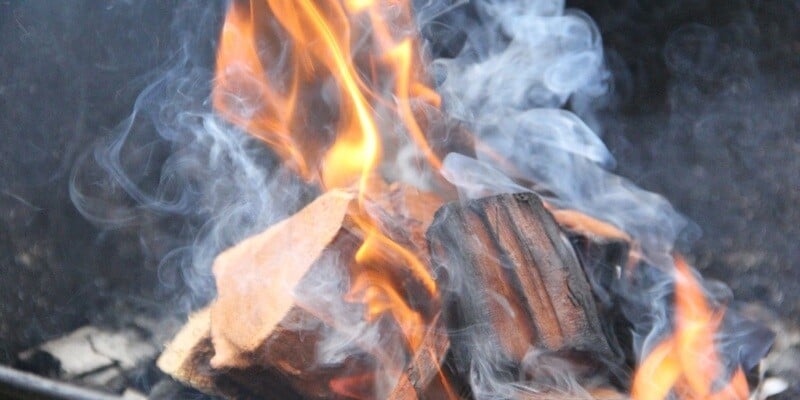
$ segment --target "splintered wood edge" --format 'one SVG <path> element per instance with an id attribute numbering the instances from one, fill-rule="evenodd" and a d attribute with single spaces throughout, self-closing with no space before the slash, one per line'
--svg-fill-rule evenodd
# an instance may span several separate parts
<path id="1" fill-rule="evenodd" d="M 216 368 L 244 366 L 240 354 L 254 351 L 265 342 L 280 323 L 295 305 L 292 291 L 314 264 L 320 255 L 341 230 L 347 214 L 355 198 L 352 192 L 332 191 L 324 194 L 295 214 L 260 233 L 250 237 L 220 254 L 215 261 L 213 268 L 218 290 L 218 297 L 211 306 L 211 333 L 216 352 L 210 363 Z"/>
<path id="2" fill-rule="evenodd" d="M 167 346 L 157 361 L 157 365 L 160 370 L 176 379 L 197 389 L 210 393 L 217 393 L 210 376 L 204 376 L 198 373 L 196 364 L 198 352 L 211 349 L 201 349 L 204 343 L 210 341 L 210 308 L 206 307 L 192 314 L 186 323 Z"/>

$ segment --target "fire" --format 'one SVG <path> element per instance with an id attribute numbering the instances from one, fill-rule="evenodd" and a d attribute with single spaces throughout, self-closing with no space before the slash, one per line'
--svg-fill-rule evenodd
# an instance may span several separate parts
<path id="1" fill-rule="evenodd" d="M 212 95 L 213 107 L 227 120 L 266 142 L 282 159 L 304 177 L 310 177 L 311 173 L 306 157 L 294 135 L 291 126 L 296 117 L 296 107 L 300 76 L 302 69 L 298 68 L 293 70 L 288 78 L 288 85 L 277 85 L 272 82 L 268 69 L 261 57 L 261 48 L 270 37 L 266 35 L 261 35 L 263 28 L 256 24 L 260 20 L 258 4 L 253 3 L 248 6 L 241 2 L 233 2 L 228 11 L 221 35 L 217 58 L 217 64 L 214 89 Z"/>
<path id="2" fill-rule="evenodd" d="M 374 209 L 386 186 L 380 169 L 392 166 L 391 152 L 384 149 L 387 137 L 400 130 L 433 171 L 439 171 L 443 164 L 430 145 L 423 121 L 418 118 L 419 106 L 438 108 L 442 99 L 426 82 L 410 6 L 405 0 L 238 0 L 231 2 L 220 39 L 212 101 L 218 115 L 264 142 L 292 171 L 324 190 L 352 189 L 358 192 L 356 209 L 349 215 L 360 229 L 363 240 L 353 260 L 354 274 L 346 300 L 363 304 L 367 322 L 389 315 L 397 324 L 410 350 L 419 349 L 431 318 L 413 306 L 402 280 L 411 276 L 424 290 L 429 302 L 439 300 L 436 284 L 421 256 L 392 239 L 384 230 Z M 722 317 L 707 305 L 701 288 L 682 259 L 676 258 L 675 332 L 646 356 L 635 374 L 631 396 L 637 400 L 661 400 L 673 394 L 682 399 L 745 399 L 749 391 L 741 368 L 728 378 L 715 349 L 714 336 Z M 618 228 L 575 211 L 550 208 L 562 225 L 578 231 L 633 243 L 632 239 Z M 359 391 L 374 384 L 375 377 L 371 373 L 334 379 L 329 384 L 339 394 L 359 398 L 370 397 Z M 440 370 L 439 375 L 449 397 L 456 397 Z"/>
<path id="3" fill-rule="evenodd" d="M 431 149 L 414 112 L 412 103 L 421 102 L 437 107 L 441 101 L 434 90 L 425 84 L 416 42 L 412 39 L 413 29 L 411 10 L 405 2 L 385 0 L 327 0 L 323 1 L 254 0 L 233 2 L 227 14 L 218 50 L 213 106 L 224 118 L 264 141 L 293 169 L 308 180 L 320 182 L 327 189 L 347 187 L 356 183 L 363 194 L 370 191 L 370 183 L 382 161 L 381 146 L 383 136 L 376 118 L 400 120 L 410 138 L 434 169 L 441 167 L 441 162 Z M 334 116 L 312 115 L 307 103 L 302 109 L 296 106 L 307 97 L 324 92 L 326 83 L 333 80 L 337 93 Z M 325 128 L 333 122 L 337 126 L 332 143 L 325 143 Z M 388 81 L 394 84 L 390 92 L 379 86 Z M 386 107 L 391 115 L 376 115 Z M 389 12 L 392 21 L 383 22 Z M 281 27 L 269 22 L 272 17 Z"/>
<path id="4" fill-rule="evenodd" d="M 675 297 L 675 332 L 651 351 L 639 366 L 634 378 L 632 389 L 632 397 L 636 400 L 663 400 L 672 392 L 680 399 L 689 400 L 730 400 L 747 399 L 749 391 L 743 370 L 739 368 L 728 378 L 719 358 L 714 343 L 714 337 L 723 315 L 712 310 L 706 302 L 702 288 L 692 275 L 689 267 L 682 258 L 676 256 Z"/>
<path id="5" fill-rule="evenodd" d="M 417 280 L 434 301 L 438 295 L 435 283 L 427 267 L 414 252 L 397 243 L 381 230 L 379 222 L 370 212 L 373 208 L 370 199 L 379 198 L 385 185 L 380 173 L 381 166 L 393 162 L 384 156 L 382 146 L 389 129 L 401 129 L 435 172 L 441 167 L 441 162 L 431 148 L 415 113 L 414 104 L 423 104 L 438 108 L 440 100 L 435 91 L 425 84 L 410 6 L 406 2 L 394 0 L 253 0 L 232 2 L 226 17 L 218 51 L 215 84 L 212 97 L 215 110 L 225 119 L 263 141 L 296 173 L 326 190 L 354 188 L 358 193 L 358 206 L 351 216 L 363 233 L 363 242 L 353 261 L 357 268 L 347 300 L 364 304 L 367 322 L 391 314 L 403 333 L 409 348 L 415 351 L 425 334 L 426 318 L 409 304 L 407 295 L 397 282 L 403 274 L 388 269 L 400 269 Z M 346 395 L 353 383 L 373 379 L 364 376 L 331 383 Z M 332 125 L 336 132 L 327 132 Z"/>

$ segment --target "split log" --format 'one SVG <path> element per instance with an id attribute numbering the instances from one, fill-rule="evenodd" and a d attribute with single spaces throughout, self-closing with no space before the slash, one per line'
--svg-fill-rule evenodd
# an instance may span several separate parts
<path id="1" fill-rule="evenodd" d="M 282 359 L 293 369 L 300 369 L 310 355 L 303 352 L 291 346 L 296 340 L 296 329 L 285 327 L 313 319 L 307 309 L 296 305 L 296 290 L 302 283 L 303 278 L 312 273 L 326 250 L 336 247 L 334 256 L 353 256 L 358 240 L 342 229 L 353 199 L 353 194 L 337 191 L 325 194 L 291 217 L 221 253 L 214 262 L 213 270 L 217 283 L 218 297 L 210 307 L 212 336 L 215 352 L 211 364 L 216 368 L 235 367 L 250 364 L 245 355 L 254 353 L 267 342 L 273 342 L 266 349 L 274 354 L 259 355 L 268 359 Z"/>
<path id="2" fill-rule="evenodd" d="M 589 285 L 573 250 L 537 196 L 533 194 L 505 194 L 461 203 L 450 203 L 438 211 L 428 233 L 432 258 L 440 286 L 445 293 L 445 317 L 452 332 L 459 332 L 451 338 L 454 355 L 461 360 L 458 364 L 468 368 L 479 364 L 488 374 L 503 371 L 503 376 L 520 376 L 523 361 L 530 351 L 577 353 L 587 355 L 586 364 L 617 359 L 602 329 Z"/>
<path id="3" fill-rule="evenodd" d="M 338 398 L 332 379 L 365 376 L 375 372 L 377 365 L 385 360 L 360 348 L 357 339 L 350 356 L 334 363 L 321 362 L 320 342 L 361 323 L 364 315 L 362 305 L 347 302 L 348 284 L 358 271 L 353 269 L 353 259 L 365 233 L 354 219 L 355 195 L 349 192 L 333 191 L 323 195 L 293 216 L 219 254 L 214 264 L 214 273 L 217 280 L 218 297 L 207 310 L 195 316 L 167 349 L 159 362 L 160 367 L 175 378 L 203 391 L 237 398 L 243 395 L 274 398 L 276 391 L 299 393 L 305 398 Z M 376 322 L 392 326 L 382 338 L 398 335 L 397 339 L 387 339 L 400 351 L 390 350 L 412 360 L 404 370 L 404 363 L 388 367 L 402 370 L 401 378 L 393 393 L 396 399 L 417 399 L 436 373 L 450 343 L 442 330 L 430 331 L 416 353 L 402 348 L 405 343 L 390 317 Z M 402 218 L 415 221 L 419 234 L 395 234 L 414 248 L 424 245 L 423 234 L 434 212 L 405 206 L 419 194 L 406 187 L 392 186 L 381 208 L 393 217 L 386 220 L 393 221 L 402 210 Z M 283 382 L 287 387 L 272 387 Z M 343 320 L 342 314 L 352 318 Z"/>
<path id="4" fill-rule="evenodd" d="M 193 314 L 187 323 L 169 344 L 157 361 L 159 369 L 181 382 L 205 393 L 234 399 L 255 398 L 266 395 L 270 398 L 295 399 L 301 398 L 284 381 L 278 371 L 269 368 L 257 367 L 219 369 L 212 367 L 210 361 L 215 352 L 212 344 L 210 310 L 206 308 Z"/>
<path id="5" fill-rule="evenodd" d="M 360 315 L 357 306 L 343 301 L 348 288 L 337 284 L 324 286 L 326 281 L 348 282 L 348 271 L 360 242 L 357 224 L 349 217 L 354 212 L 355 198 L 353 192 L 333 191 L 323 195 L 291 217 L 221 253 L 213 263 L 219 296 L 210 306 L 211 336 L 214 352 L 209 364 L 216 369 L 245 369 L 253 366 L 278 373 L 279 379 L 288 383 L 295 391 L 311 398 L 332 398 L 330 383 L 332 377 L 369 372 L 374 361 L 369 355 L 356 354 L 340 363 L 323 365 L 318 350 L 320 340 L 334 335 L 337 321 L 331 312 L 351 308 L 350 315 Z"/>
<path id="6" fill-rule="evenodd" d="M 206 308 L 195 313 L 167 347 L 158 360 L 159 369 L 181 382 L 203 392 L 234 399 L 249 398 L 267 398 L 298 399 L 306 397 L 300 393 L 287 382 L 284 373 L 277 368 L 265 366 L 253 365 L 247 367 L 215 368 L 211 365 L 211 360 L 215 353 L 211 337 L 211 327 L 210 310 Z M 440 371 L 441 365 L 449 347 L 449 339 L 441 330 L 431 329 L 419 349 L 411 360 L 386 399 L 393 400 L 412 400 L 432 398 L 446 398 L 438 380 L 442 378 Z M 313 375 L 318 378 L 329 380 L 335 371 L 328 371 L 329 376 Z M 439 326 L 435 321 L 433 326 Z M 328 396 L 335 398 L 332 393 Z"/>

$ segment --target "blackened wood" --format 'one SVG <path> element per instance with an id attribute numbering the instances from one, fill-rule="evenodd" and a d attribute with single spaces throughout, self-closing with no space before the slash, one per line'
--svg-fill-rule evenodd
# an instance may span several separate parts
<path id="1" fill-rule="evenodd" d="M 485 362 L 489 359 L 493 362 L 517 366 L 531 349 L 551 351 L 574 350 L 594 355 L 599 359 L 613 358 L 613 354 L 601 327 L 590 286 L 571 247 L 537 196 L 532 194 L 505 194 L 461 203 L 450 203 L 439 210 L 427 234 L 434 266 L 447 303 L 444 311 L 449 328 L 457 333 L 450 339 L 462 363 Z"/>

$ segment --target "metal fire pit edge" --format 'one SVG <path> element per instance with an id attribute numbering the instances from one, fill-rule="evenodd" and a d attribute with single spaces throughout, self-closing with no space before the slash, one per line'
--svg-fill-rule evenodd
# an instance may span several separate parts
<path id="1" fill-rule="evenodd" d="M 121 397 L 104 393 L 49 379 L 30 373 L 14 369 L 0 364 L 0 398 L 14 400 L 120 400 Z"/>

